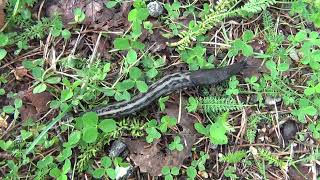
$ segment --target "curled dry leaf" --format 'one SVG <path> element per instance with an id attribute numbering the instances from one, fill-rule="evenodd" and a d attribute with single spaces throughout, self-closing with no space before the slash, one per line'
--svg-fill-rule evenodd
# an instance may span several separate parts
<path id="1" fill-rule="evenodd" d="M 7 128 L 8 126 L 7 120 L 9 116 L 7 115 L 0 115 L 0 129 L 3 128 Z"/>
<path id="2" fill-rule="evenodd" d="M 23 77 L 26 76 L 28 71 L 23 67 L 20 67 L 16 68 L 13 72 L 15 76 L 16 80 L 22 80 Z"/>
<path id="3" fill-rule="evenodd" d="M 193 125 L 195 121 L 195 118 L 187 114 L 186 110 L 184 108 L 180 108 L 182 109 L 180 121 L 178 124 L 183 128 L 183 131 L 179 133 L 181 137 L 181 141 L 184 147 L 182 151 L 172 151 L 164 152 L 161 147 L 158 143 L 154 143 L 150 146 L 144 139 L 133 140 L 129 139 L 124 139 L 124 141 L 127 145 L 130 152 L 129 156 L 136 166 L 139 166 L 141 172 L 147 172 L 153 176 L 157 176 L 161 175 L 161 170 L 163 166 L 167 166 L 171 167 L 176 166 L 180 167 L 185 159 L 191 155 L 191 150 L 192 146 L 196 139 L 195 129 L 194 131 Z M 166 110 L 167 114 L 173 117 L 178 118 L 179 110 L 179 106 L 176 104 L 167 104 Z"/>

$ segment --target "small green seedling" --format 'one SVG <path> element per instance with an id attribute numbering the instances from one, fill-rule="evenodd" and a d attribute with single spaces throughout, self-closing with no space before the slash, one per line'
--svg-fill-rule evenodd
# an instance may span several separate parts
<path id="1" fill-rule="evenodd" d="M 93 175 L 96 178 L 103 178 L 101 177 L 105 176 L 111 179 L 115 179 L 116 177 L 116 172 L 114 168 L 112 168 L 112 161 L 110 157 L 105 156 L 101 158 L 101 166 L 103 166 L 94 170 Z"/>
<path id="2" fill-rule="evenodd" d="M 210 124 L 209 125 L 205 127 L 200 123 L 195 123 L 194 126 L 198 133 L 202 134 L 207 137 L 209 137 L 211 143 L 218 145 L 225 144 L 227 144 L 228 140 L 226 133 L 227 133 L 232 130 L 232 128 L 228 123 L 227 121 L 229 113 L 227 112 L 225 112 L 216 119 L 214 123 Z"/>
<path id="3" fill-rule="evenodd" d="M 74 17 L 75 23 L 80 23 L 84 21 L 86 17 L 85 14 L 81 8 L 75 8 L 74 11 Z"/>
<path id="4" fill-rule="evenodd" d="M 170 170 L 170 167 L 166 166 L 164 166 L 161 171 L 162 175 L 165 176 L 165 180 L 173 180 L 173 176 L 175 176 L 179 175 L 180 168 L 176 167 L 172 167 Z"/>
<path id="5" fill-rule="evenodd" d="M 182 151 L 183 149 L 183 145 L 181 143 L 181 138 L 178 136 L 177 135 L 174 139 L 174 141 L 169 144 L 169 148 L 172 152 L 173 150 Z"/>

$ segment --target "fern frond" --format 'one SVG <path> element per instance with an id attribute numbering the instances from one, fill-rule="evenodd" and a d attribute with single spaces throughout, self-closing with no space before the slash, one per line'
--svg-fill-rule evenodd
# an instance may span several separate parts
<path id="1" fill-rule="evenodd" d="M 268 7 L 276 3 L 276 0 L 251 0 L 237 10 L 239 14 L 252 13 L 254 14 L 266 9 Z"/>
<path id="2" fill-rule="evenodd" d="M 265 10 L 265 12 L 264 10 L 262 15 L 263 19 L 263 23 L 264 29 L 268 34 L 272 32 L 274 32 L 273 29 L 275 26 L 275 25 L 272 18 L 271 13 L 269 11 Z"/>
<path id="3" fill-rule="evenodd" d="M 202 108 L 202 110 L 206 113 L 219 113 L 228 111 L 232 111 L 239 110 L 243 108 L 243 104 L 237 102 L 235 99 L 227 97 L 214 97 L 210 96 L 208 97 L 200 98 L 199 101 L 200 102 L 199 104 Z"/>
<path id="4" fill-rule="evenodd" d="M 225 155 L 222 155 L 222 157 L 220 157 L 220 161 L 235 164 L 233 163 L 237 163 L 239 162 L 248 155 L 247 154 L 245 151 L 242 150 L 240 151 L 231 152 Z"/>
<path id="5" fill-rule="evenodd" d="M 213 12 L 209 14 L 204 16 L 204 17 L 201 21 L 194 25 L 194 27 L 180 33 L 179 36 L 181 38 L 179 41 L 169 44 L 171 46 L 178 46 L 178 50 L 183 50 L 187 48 L 190 44 L 192 40 L 194 40 L 199 36 L 204 34 L 218 24 L 222 22 L 224 18 L 231 17 L 233 17 L 250 13 L 257 13 L 261 11 L 266 9 L 269 6 L 275 4 L 276 0 L 251 0 L 245 4 L 241 7 L 236 9 L 232 9 L 238 4 L 239 0 L 220 0 L 216 8 Z"/>
<path id="6" fill-rule="evenodd" d="M 286 163 L 278 158 L 279 157 L 274 156 L 271 152 L 265 149 L 259 149 L 258 153 L 261 158 L 268 162 L 268 163 L 276 166 L 283 169 L 286 167 Z"/>
<path id="7" fill-rule="evenodd" d="M 255 115 L 251 115 L 248 119 L 247 127 L 246 131 L 246 135 L 247 139 L 249 142 L 249 143 L 253 143 L 256 137 L 258 123 L 260 123 L 262 118 L 260 117 L 262 116 Z"/>

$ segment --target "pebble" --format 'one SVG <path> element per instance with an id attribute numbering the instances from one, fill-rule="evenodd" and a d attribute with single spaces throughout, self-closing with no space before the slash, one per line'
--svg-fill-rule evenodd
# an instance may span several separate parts
<path id="1" fill-rule="evenodd" d="M 273 105 L 278 103 L 282 101 L 282 99 L 283 98 L 279 97 L 266 96 L 265 99 L 265 103 L 268 105 Z"/>
<path id="2" fill-rule="evenodd" d="M 133 167 L 134 166 L 130 165 L 127 167 L 118 167 L 118 165 L 115 169 L 116 173 L 116 180 L 127 179 L 128 179 L 128 178 L 133 172 Z"/>
<path id="3" fill-rule="evenodd" d="M 295 121 L 290 120 L 288 121 L 283 124 L 283 128 L 282 133 L 284 140 L 288 141 L 289 140 L 294 139 L 295 136 L 298 130 L 297 126 L 296 125 Z"/>
<path id="4" fill-rule="evenodd" d="M 109 157 L 114 158 L 114 157 L 118 157 L 126 148 L 127 147 L 126 144 L 119 140 L 117 140 L 113 142 L 109 152 Z"/>
<path id="5" fill-rule="evenodd" d="M 150 16 L 155 17 L 156 17 L 160 16 L 163 12 L 163 8 L 162 4 L 157 1 L 152 1 L 154 2 L 150 2 L 147 6 L 148 11 L 150 15 Z"/>
<path id="6" fill-rule="evenodd" d="M 291 51 L 290 49 L 289 56 L 290 58 L 295 61 L 299 61 L 300 59 L 299 55 L 298 54 L 296 49 L 292 49 Z"/>

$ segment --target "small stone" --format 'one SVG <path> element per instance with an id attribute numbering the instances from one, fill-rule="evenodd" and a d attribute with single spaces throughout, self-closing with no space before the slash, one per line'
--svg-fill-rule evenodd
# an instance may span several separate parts
<path id="1" fill-rule="evenodd" d="M 295 61 L 299 61 L 300 59 L 299 55 L 298 54 L 296 49 L 292 49 L 291 51 L 290 49 L 289 56 L 290 58 Z"/>
<path id="2" fill-rule="evenodd" d="M 117 140 L 113 142 L 109 152 L 109 157 L 113 157 L 112 158 L 119 156 L 126 148 L 127 147 L 126 144 L 119 140 Z"/>
<path id="3" fill-rule="evenodd" d="M 283 98 L 279 97 L 266 96 L 265 99 L 265 103 L 268 105 L 274 105 L 282 101 L 282 99 Z"/>
<path id="4" fill-rule="evenodd" d="M 295 122 L 291 120 L 290 120 L 286 122 L 285 123 L 283 126 L 282 134 L 284 139 L 285 140 L 287 141 L 293 139 L 295 136 L 298 130 Z"/>
<path id="5" fill-rule="evenodd" d="M 116 180 L 124 179 L 128 179 L 128 178 L 133 172 L 133 167 L 134 166 L 130 165 L 127 167 L 121 167 L 117 166 L 115 169 L 116 173 Z"/>
<path id="6" fill-rule="evenodd" d="M 161 15 L 163 11 L 163 7 L 162 4 L 157 1 L 152 1 L 154 2 L 150 2 L 147 6 L 148 11 L 150 15 L 150 16 L 155 17 L 157 17 Z"/>

